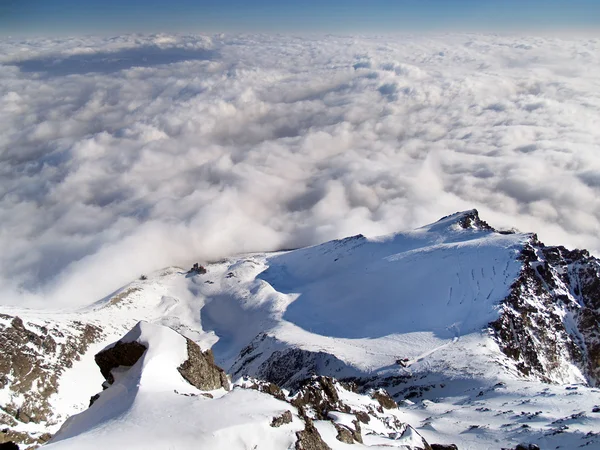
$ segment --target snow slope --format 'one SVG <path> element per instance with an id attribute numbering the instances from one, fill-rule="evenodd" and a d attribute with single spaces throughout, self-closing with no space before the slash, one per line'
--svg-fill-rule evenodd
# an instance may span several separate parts
<path id="1" fill-rule="evenodd" d="M 48 313 L 2 308 L 2 313 L 21 317 L 26 324 L 58 324 L 66 330 L 74 320 L 100 326 L 103 335 L 60 377 L 58 392 L 50 397 L 57 423 L 39 423 L 37 429 L 55 432 L 62 418 L 84 409 L 88 398 L 97 392 L 103 377 L 92 370 L 92 355 L 142 320 L 168 326 L 214 352 L 215 360 L 235 380 L 250 376 L 295 389 L 301 380 L 316 374 L 354 382 L 360 391 L 384 387 L 403 405 L 399 415 L 432 442 L 455 443 L 462 449 L 495 449 L 529 441 L 551 446 L 600 448 L 600 438 L 594 430 L 600 428 L 600 413 L 593 412 L 600 403 L 600 393 L 590 386 L 580 366 L 560 353 L 560 374 L 549 378 L 560 386 L 544 385 L 537 374 L 525 375 L 518 361 L 506 355 L 488 326 L 507 312 L 504 302 L 524 270 L 523 251 L 535 238 L 530 234 L 497 232 L 479 218 L 475 210 L 455 214 L 420 229 L 377 238 L 357 236 L 287 252 L 244 255 L 205 265 L 207 273 L 195 274 L 173 267 L 141 279 L 83 310 L 60 313 Z M 190 407 L 186 396 L 167 399 L 156 417 L 126 416 L 146 424 L 159 419 L 167 424 L 177 408 L 197 408 L 195 416 L 203 414 L 202 403 Z M 147 409 L 143 393 L 128 401 L 125 414 L 134 414 L 138 404 Z M 530 307 L 543 308 L 544 302 L 530 302 Z M 11 396 L 9 384 L 2 392 L 6 399 Z M 329 425 L 318 425 L 326 435 Z M 198 417 L 197 427 L 208 426 Z"/>
<path id="2" fill-rule="evenodd" d="M 346 411 L 333 413 L 326 420 L 308 403 L 296 408 L 293 401 L 285 401 L 285 392 L 268 394 L 256 388 L 256 380 L 243 379 L 231 392 L 221 388 L 210 392 L 198 390 L 183 378 L 177 368 L 188 360 L 189 348 L 185 338 L 170 328 L 141 321 L 116 344 L 136 343 L 145 347 L 145 351 L 132 366 L 118 366 L 110 371 L 115 380 L 94 402 L 87 410 L 70 418 L 49 443 L 48 447 L 55 450 L 113 448 L 144 449 L 198 448 L 209 449 L 282 449 L 297 448 L 298 434 L 306 431 L 313 418 L 317 428 L 322 431 L 327 443 L 337 448 L 338 429 L 358 431 L 359 445 L 362 440 L 362 430 L 366 431 L 365 444 L 356 447 L 377 447 L 381 445 L 409 450 L 424 449 L 427 445 L 415 430 L 399 422 L 397 409 L 385 413 L 376 400 L 349 392 L 334 382 L 325 381 L 331 389 L 328 393 L 336 398 L 335 403 Z M 353 411 L 361 411 L 363 420 L 367 423 L 361 428 Z M 123 347 L 112 356 L 123 358 Z M 310 395 L 321 395 L 323 390 L 312 390 Z M 326 448 L 320 436 L 321 447 L 309 447 L 317 450 Z M 323 399 L 334 401 L 324 394 Z M 110 345 L 107 349 L 114 349 L 117 345 Z"/>
<path id="3" fill-rule="evenodd" d="M 209 392 L 212 398 L 204 396 L 183 379 L 176 369 L 187 359 L 186 340 L 170 328 L 141 322 L 123 338 L 123 342 L 135 341 L 147 347 L 146 352 L 134 366 L 124 371 L 88 410 L 69 419 L 63 426 L 47 447 L 58 450 L 74 449 L 123 448 L 135 449 L 200 448 L 244 449 L 260 447 L 267 449 L 283 449 L 291 447 L 295 440 L 295 432 L 304 428 L 296 414 L 291 423 L 275 428 L 270 426 L 271 419 L 290 409 L 289 405 L 265 394 L 255 391 L 238 389 L 228 394 L 224 389 Z"/>

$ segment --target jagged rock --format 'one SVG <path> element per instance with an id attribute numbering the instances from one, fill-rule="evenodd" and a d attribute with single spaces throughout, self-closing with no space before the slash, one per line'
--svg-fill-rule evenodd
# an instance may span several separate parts
<path id="1" fill-rule="evenodd" d="M 191 340 L 186 338 L 188 359 L 177 368 L 179 372 L 185 380 L 200 390 L 214 390 L 222 387 L 229 391 L 229 382 L 224 371 L 214 363 L 213 351 L 202 352 L 199 346 Z M 110 385 L 115 381 L 111 371 L 119 366 L 131 367 L 139 360 L 147 349 L 144 345 L 136 341 L 127 342 L 120 341 L 95 355 L 95 360 L 102 374 Z M 90 406 L 97 398 L 91 397 Z"/>
<path id="2" fill-rule="evenodd" d="M 600 385 L 600 332 L 597 326 L 600 321 L 600 261 L 584 250 L 569 251 L 563 247 L 548 247 L 539 241 L 535 235 L 531 235 L 530 239 L 521 252 L 520 258 L 523 263 L 521 273 L 511 287 L 509 296 L 504 300 L 500 317 L 490 324 L 497 342 L 504 354 L 516 362 L 516 367 L 523 375 L 535 377 L 545 382 L 562 381 L 562 373 L 568 372 L 565 365 L 571 363 L 579 367 L 591 385 Z M 564 321 L 573 318 L 577 326 L 575 331 Z"/>
<path id="3" fill-rule="evenodd" d="M 355 415 L 359 421 L 365 424 L 368 424 L 370 421 L 370 415 L 363 411 L 358 411 L 354 413 L 356 414 Z"/>
<path id="4" fill-rule="evenodd" d="M 463 214 L 463 217 L 457 223 L 464 229 L 476 229 L 483 230 L 494 231 L 496 230 L 486 222 L 480 219 L 478 211 L 474 209 Z"/>
<path id="5" fill-rule="evenodd" d="M 49 322 L 41 320 L 35 322 L 16 316 L 0 314 L 3 323 L 0 323 L 0 387 L 10 394 L 11 403 L 0 404 L 0 422 L 6 427 L 0 435 L 0 442 L 13 441 L 22 445 L 35 445 L 41 443 L 38 438 L 25 432 L 12 430 L 20 424 L 36 424 L 42 427 L 55 418 L 48 399 L 57 392 L 59 376 L 67 369 L 71 367 L 89 347 L 101 337 L 103 331 L 97 326 L 76 321 L 67 322 L 59 327 Z"/>
<path id="6" fill-rule="evenodd" d="M 131 342 L 126 342 L 118 341 L 112 346 L 102 351 L 95 355 L 95 361 L 99 368 L 102 374 L 110 385 L 115 381 L 111 371 L 119 366 L 130 367 L 134 365 L 144 353 L 147 349 L 145 346 L 135 341 Z"/>
<path id="7" fill-rule="evenodd" d="M 213 352 L 209 350 L 203 353 L 198 345 L 187 338 L 187 343 L 188 359 L 178 369 L 183 378 L 191 384 L 201 390 L 214 390 L 222 387 L 226 390 L 230 390 L 229 382 L 224 371 L 214 363 Z"/>
<path id="8" fill-rule="evenodd" d="M 354 444 L 354 440 L 352 432 L 346 427 L 342 425 L 338 424 L 334 424 L 337 431 L 337 434 L 336 439 L 344 443 L 349 444 Z"/>
<path id="9" fill-rule="evenodd" d="M 314 352 L 298 348 L 290 348 L 283 351 L 275 351 L 261 364 L 257 371 L 257 377 L 276 384 L 285 388 L 296 389 L 307 379 L 315 375 L 322 375 L 322 367 L 328 367 L 331 374 L 337 368 L 346 367 L 344 363 L 334 356 L 323 352 Z M 234 373 L 244 373 L 245 366 L 247 366 L 249 358 L 243 361 L 243 365 L 235 370 Z"/>
<path id="10" fill-rule="evenodd" d="M 332 450 L 323 440 L 313 423 L 312 420 L 305 416 L 304 420 L 306 424 L 305 429 L 296 433 L 297 440 L 295 446 L 295 450 Z"/>
<path id="11" fill-rule="evenodd" d="M 383 389 L 379 389 L 372 393 L 372 398 L 378 401 L 381 407 L 388 409 L 397 409 L 398 406 L 394 399 L 390 396 L 388 392 Z"/>
<path id="12" fill-rule="evenodd" d="M 271 395 L 277 399 L 285 401 L 286 397 L 284 393 L 281 388 L 273 383 L 257 380 L 255 382 L 247 386 L 248 389 L 253 389 Z"/>
<path id="13" fill-rule="evenodd" d="M 94 394 L 90 399 L 88 408 L 89 407 L 91 407 L 95 402 L 95 401 L 99 399 L 100 395 L 101 394 Z"/>
<path id="14" fill-rule="evenodd" d="M 47 441 L 40 440 L 40 439 L 25 432 L 7 429 L 6 428 L 0 431 L 0 444 L 6 444 L 11 442 L 27 448 L 35 448 Z"/>
<path id="15" fill-rule="evenodd" d="M 308 407 L 313 410 L 316 418 L 320 420 L 326 420 L 330 411 L 339 411 L 349 413 L 351 412 L 350 407 L 341 402 L 337 393 L 335 385 L 338 382 L 331 378 L 319 376 L 304 381 L 300 389 L 290 402 L 298 408 L 303 410 Z"/>
<path id="16" fill-rule="evenodd" d="M 274 418 L 273 419 L 270 425 L 271 427 L 275 427 L 276 428 L 281 426 L 285 424 L 291 423 L 293 418 L 292 415 L 291 411 L 288 410 L 283 413 L 279 416 Z"/>
<path id="17" fill-rule="evenodd" d="M 458 450 L 458 447 L 454 444 L 431 444 L 431 449 L 434 450 Z"/>

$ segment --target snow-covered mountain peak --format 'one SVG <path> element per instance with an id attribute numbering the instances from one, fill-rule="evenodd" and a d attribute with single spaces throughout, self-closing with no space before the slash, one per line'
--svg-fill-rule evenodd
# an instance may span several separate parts
<path id="1" fill-rule="evenodd" d="M 3 308 L 0 317 L 5 354 L 0 355 L 1 416 L 9 423 L 10 438 L 33 444 L 45 441 L 65 417 L 86 408 L 87 402 L 103 381 L 94 362 L 94 354 L 106 355 L 106 345 L 117 340 L 123 345 L 134 341 L 146 348 L 174 347 L 170 357 L 137 348 L 145 375 L 133 371 L 136 386 L 158 393 L 163 389 L 153 371 L 179 365 L 186 350 L 179 344 L 169 344 L 171 329 L 202 348 L 211 350 L 215 360 L 239 386 L 240 380 L 254 379 L 250 384 L 271 383 L 296 391 L 314 377 L 330 377 L 364 395 L 384 387 L 410 414 L 425 423 L 418 431 L 431 441 L 458 442 L 463 448 L 481 448 L 479 440 L 517 444 L 524 435 L 537 442 L 569 443 L 573 433 L 588 433 L 598 421 L 594 416 L 571 425 L 571 434 L 555 435 L 557 414 L 550 401 L 534 400 L 527 407 L 517 403 L 530 389 L 558 396 L 575 416 L 582 401 L 559 385 L 576 382 L 590 413 L 600 399 L 592 387 L 600 383 L 598 324 L 600 320 L 600 262 L 586 251 L 545 246 L 532 234 L 496 231 L 473 210 L 453 214 L 415 230 L 379 237 L 354 236 L 296 250 L 236 256 L 189 271 L 175 267 L 148 274 L 102 300 L 78 311 L 57 313 Z M 495 418 L 506 416 L 500 399 L 488 414 L 483 409 L 508 394 L 513 407 L 530 414 L 547 410 L 544 424 L 527 429 L 507 428 Z M 465 413 L 478 429 L 458 433 L 450 421 L 463 421 Z M 103 375 L 122 387 L 121 372 L 102 362 Z M 24 359 L 27 363 L 12 369 L 12 362 Z M 165 334 L 154 347 L 150 339 Z M 430 423 L 426 409 L 432 410 L 434 426 Z M 181 375 L 175 370 L 171 375 L 180 382 Z M 538 383 L 552 383 L 559 387 L 544 387 Z M 26 392 L 35 380 L 39 386 Z M 45 414 L 33 414 L 35 406 Z"/>
<path id="2" fill-rule="evenodd" d="M 452 231 L 463 230 L 490 231 L 497 231 L 479 217 L 479 213 L 477 209 L 464 211 L 455 213 L 444 217 L 434 223 L 425 226 L 419 229 L 424 230 L 442 232 L 448 230 L 454 230 Z"/>

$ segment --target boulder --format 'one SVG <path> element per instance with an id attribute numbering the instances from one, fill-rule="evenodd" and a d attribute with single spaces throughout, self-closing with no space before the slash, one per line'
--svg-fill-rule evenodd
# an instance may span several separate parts
<path id="1" fill-rule="evenodd" d="M 224 371 L 214 363 L 214 357 L 211 350 L 207 350 L 206 352 L 202 352 L 199 346 L 191 340 L 187 339 L 188 360 L 178 367 L 179 372 L 185 380 L 200 390 L 214 390 L 222 387 L 226 390 L 230 389 L 229 381 Z"/>

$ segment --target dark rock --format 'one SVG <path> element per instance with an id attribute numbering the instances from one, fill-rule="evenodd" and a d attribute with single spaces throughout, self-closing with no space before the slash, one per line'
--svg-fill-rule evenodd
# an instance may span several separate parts
<path id="1" fill-rule="evenodd" d="M 40 444 L 39 438 L 32 434 L 11 429 L 22 423 L 32 423 L 41 424 L 53 420 L 54 414 L 48 399 L 57 392 L 59 379 L 63 372 L 72 366 L 87 350 L 90 344 L 97 341 L 103 333 L 97 326 L 76 321 L 61 324 L 60 328 L 56 325 L 33 323 L 16 316 L 2 314 L 2 318 L 9 323 L 0 325 L 0 388 L 4 389 L 14 398 L 13 403 L 2 405 L 0 412 L 0 423 L 7 427 L 0 434 L 0 442 L 12 441 L 25 446 Z"/>
<path id="2" fill-rule="evenodd" d="M 462 219 L 459 221 L 459 225 L 464 229 L 475 229 L 491 231 L 496 231 L 488 223 L 480 219 L 478 211 L 475 208 L 464 215 Z"/>
<path id="3" fill-rule="evenodd" d="M 38 441 L 42 443 L 45 443 L 49 441 L 52 437 L 53 436 L 49 433 L 43 433 L 45 434 L 41 434 L 38 438 Z"/>
<path id="4" fill-rule="evenodd" d="M 282 401 L 286 401 L 286 397 L 283 391 L 278 386 L 273 383 L 260 381 L 256 381 L 256 382 L 248 386 L 249 389 L 253 389 L 270 395 Z"/>
<path id="5" fill-rule="evenodd" d="M 534 376 L 545 382 L 551 382 L 555 373 L 557 377 L 563 372 L 565 364 L 571 363 L 579 367 L 591 385 L 600 385 L 600 336 L 596 327 L 600 320 L 600 261 L 584 250 L 569 250 L 561 246 L 549 247 L 540 242 L 535 235 L 531 235 L 529 241 L 523 248 L 519 257 L 523 264 L 521 272 L 511 287 L 510 294 L 503 302 L 500 318 L 490 324 L 494 336 L 503 354 L 516 361 L 516 367 L 524 376 Z M 577 330 L 563 320 L 566 316 L 574 318 Z"/>
<path id="6" fill-rule="evenodd" d="M 271 427 L 275 427 L 276 428 L 281 426 L 285 424 L 291 423 L 293 418 L 292 415 L 291 411 L 288 410 L 283 413 L 279 416 L 274 418 L 273 419 L 270 425 Z"/>
<path id="7" fill-rule="evenodd" d="M 342 425 L 335 423 L 334 424 L 334 425 L 337 431 L 337 434 L 336 439 L 340 441 L 341 442 L 348 444 L 354 444 L 354 440 L 352 432 L 346 427 Z"/>
<path id="8" fill-rule="evenodd" d="M 316 419 L 323 420 L 327 420 L 329 411 L 337 411 L 351 413 L 351 408 L 341 402 L 335 386 L 337 381 L 328 377 L 314 377 L 304 381 L 300 389 L 289 403 L 303 410 L 308 407 L 313 408 Z"/>
<path id="9" fill-rule="evenodd" d="M 31 422 L 31 418 L 27 412 L 26 412 L 21 409 L 20 408 L 17 412 L 16 419 L 26 424 L 30 422 Z"/>
<path id="10" fill-rule="evenodd" d="M 306 417 L 304 419 L 306 424 L 304 430 L 296 433 L 297 440 L 295 446 L 295 450 L 331 450 L 331 448 L 324 442 L 315 426 L 310 418 Z"/>
<path id="11" fill-rule="evenodd" d="M 372 398 L 378 401 L 381 406 L 386 409 L 397 409 L 398 405 L 388 392 L 383 389 L 379 389 L 372 393 Z"/>
<path id="12" fill-rule="evenodd" d="M 197 263 L 194 263 L 193 267 L 189 270 L 189 273 L 196 274 L 203 274 L 207 273 L 207 272 L 206 268 L 202 266 Z"/>
<path id="13" fill-rule="evenodd" d="M 19 446 L 15 443 L 11 441 L 3 443 L 0 443 L 0 450 L 19 450 Z"/>
<path id="14" fill-rule="evenodd" d="M 95 394 L 95 395 L 91 397 L 89 403 L 89 407 L 91 407 L 94 403 L 100 396 L 100 394 Z"/>
<path id="15" fill-rule="evenodd" d="M 351 430 L 353 437 L 355 441 L 362 444 L 363 443 L 362 434 L 362 430 L 360 425 L 360 421 L 356 420 L 352 421 L 352 422 L 355 428 L 354 430 Z"/>
<path id="16" fill-rule="evenodd" d="M 454 444 L 431 444 L 431 449 L 434 450 L 458 450 L 458 447 Z"/>
<path id="17" fill-rule="evenodd" d="M 356 411 L 355 414 L 356 418 L 361 422 L 365 424 L 368 424 L 370 421 L 370 415 L 363 411 Z"/>
<path id="18" fill-rule="evenodd" d="M 114 369 L 121 366 L 130 367 L 134 365 L 144 353 L 147 348 L 143 345 L 137 342 L 125 342 L 119 341 L 111 347 L 102 351 L 95 355 L 95 361 L 99 368 L 102 374 L 109 384 L 114 383 L 114 378 L 111 372 Z"/>
<path id="19" fill-rule="evenodd" d="M 198 345 L 187 338 L 188 359 L 177 369 L 185 380 L 200 390 L 214 390 L 222 387 L 227 390 L 230 390 L 229 382 L 224 371 L 214 363 L 214 359 L 211 349 L 203 353 Z"/>
<path id="20" fill-rule="evenodd" d="M 515 448 L 514 450 L 540 450 L 540 447 L 535 444 L 518 444 Z"/>

